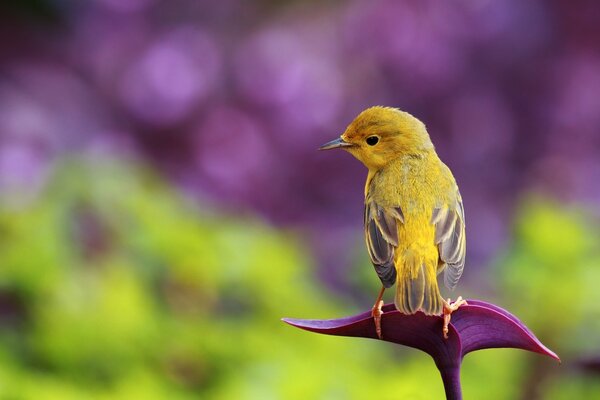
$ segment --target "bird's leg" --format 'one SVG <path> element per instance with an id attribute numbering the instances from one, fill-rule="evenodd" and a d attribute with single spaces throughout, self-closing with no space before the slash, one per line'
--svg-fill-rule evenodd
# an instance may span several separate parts
<path id="1" fill-rule="evenodd" d="M 379 339 L 382 339 L 381 325 L 381 321 L 383 301 L 382 299 L 385 289 L 383 285 L 378 296 L 374 305 L 372 309 L 372 315 L 374 319 L 375 326 L 377 335 Z"/>
<path id="2" fill-rule="evenodd" d="M 443 328 L 443 333 L 444 339 L 448 339 L 449 325 L 450 321 L 452 312 L 456 311 L 460 307 L 463 305 L 469 305 L 460 295 L 455 302 L 451 302 L 451 299 L 444 301 L 443 312 L 444 323 Z"/>

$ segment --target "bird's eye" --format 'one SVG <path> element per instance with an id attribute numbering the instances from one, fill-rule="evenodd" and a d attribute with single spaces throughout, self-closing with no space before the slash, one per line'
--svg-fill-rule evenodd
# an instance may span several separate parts
<path id="1" fill-rule="evenodd" d="M 369 136 L 366 140 L 366 142 L 369 146 L 373 146 L 377 144 L 379 141 L 379 137 L 375 136 Z"/>

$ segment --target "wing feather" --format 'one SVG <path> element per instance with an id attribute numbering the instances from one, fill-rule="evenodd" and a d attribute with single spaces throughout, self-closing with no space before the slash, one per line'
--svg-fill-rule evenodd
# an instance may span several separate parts
<path id="1" fill-rule="evenodd" d="M 435 237 L 436 245 L 446 241 L 450 238 L 452 234 L 454 229 L 457 216 L 457 213 L 452 210 L 448 210 L 446 213 L 445 218 L 440 221 L 436 226 L 436 233 Z"/>
<path id="2" fill-rule="evenodd" d="M 376 217 L 375 220 L 377 225 L 386 241 L 393 246 L 396 247 L 398 246 L 398 231 L 397 227 L 396 218 L 393 214 L 389 212 L 385 212 L 382 208 L 377 207 Z"/>
<path id="3" fill-rule="evenodd" d="M 398 224 L 403 222 L 404 219 L 402 211 L 399 207 L 389 208 L 381 207 L 370 199 L 365 205 L 365 236 L 369 255 L 377 273 L 382 283 L 386 288 L 391 286 L 395 283 L 397 274 L 394 262 L 394 253 L 395 249 L 398 245 Z"/>
<path id="4" fill-rule="evenodd" d="M 438 247 L 440 260 L 445 267 L 444 272 L 444 281 L 446 286 L 450 289 L 454 289 L 460 278 L 464 269 L 466 250 L 466 244 L 465 225 L 464 210 L 460 194 L 457 189 L 456 201 L 454 205 L 438 207 L 432 211 L 432 222 L 435 226 L 435 242 Z"/>

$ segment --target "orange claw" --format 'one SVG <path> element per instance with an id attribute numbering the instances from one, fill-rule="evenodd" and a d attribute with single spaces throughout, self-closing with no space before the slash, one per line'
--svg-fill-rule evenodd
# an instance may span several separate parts
<path id="1" fill-rule="evenodd" d="M 372 311 L 372 315 L 374 319 L 375 326 L 377 335 L 379 339 L 382 339 L 381 322 L 382 310 L 383 302 L 384 301 L 380 300 L 373 306 Z"/>
<path id="2" fill-rule="evenodd" d="M 463 305 L 469 305 L 460 295 L 455 302 L 451 302 L 451 298 L 444 302 L 443 313 L 444 322 L 443 329 L 443 333 L 444 339 L 448 339 L 449 325 L 451 318 L 451 314 Z"/>
<path id="3" fill-rule="evenodd" d="M 374 321 L 377 335 L 379 339 L 382 339 L 381 322 L 381 317 L 383 313 L 382 310 L 383 302 L 382 298 L 386 287 L 382 287 L 372 309 L 372 314 Z"/>

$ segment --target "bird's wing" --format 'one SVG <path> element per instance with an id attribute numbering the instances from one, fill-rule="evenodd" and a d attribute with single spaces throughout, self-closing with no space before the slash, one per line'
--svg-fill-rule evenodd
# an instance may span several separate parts
<path id="1" fill-rule="evenodd" d="M 393 285 L 396 280 L 396 269 L 394 263 L 394 250 L 398 245 L 398 223 L 404 223 L 404 218 L 400 207 L 383 208 L 371 200 L 365 203 L 364 223 L 366 242 L 369 254 L 376 271 L 383 285 L 387 288 Z"/>
<path id="2" fill-rule="evenodd" d="M 465 224 L 464 211 L 462 200 L 457 188 L 455 204 L 441 206 L 434 209 L 432 216 L 432 222 L 435 227 L 435 243 L 438 247 L 439 255 L 440 259 L 446 266 L 444 273 L 444 281 L 446 286 L 450 289 L 454 289 L 463 272 L 465 262 L 466 246 Z"/>

